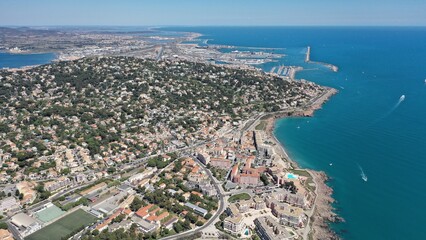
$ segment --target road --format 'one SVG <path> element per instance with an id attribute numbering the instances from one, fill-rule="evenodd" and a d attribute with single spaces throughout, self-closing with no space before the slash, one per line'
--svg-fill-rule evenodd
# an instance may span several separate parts
<path id="1" fill-rule="evenodd" d="M 182 238 L 195 234 L 202 231 L 211 225 L 219 216 L 223 212 L 225 207 L 224 194 L 220 184 L 212 175 L 210 171 L 202 164 L 196 160 L 207 174 L 214 184 L 215 187 L 218 194 L 219 202 L 219 207 L 215 214 L 202 226 L 185 232 L 168 237 L 163 238 L 161 239 L 168 240 Z M 53 195 L 49 198 L 43 201 L 37 203 L 27 208 L 27 210 L 32 210 L 37 208 L 60 197 L 72 192 L 80 188 L 87 186 L 93 182 L 89 182 L 83 185 L 80 185 L 64 190 Z M 141 158 L 120 166 L 116 166 L 122 169 L 134 169 L 145 163 L 150 159 L 167 153 L 163 152 L 157 154 Z M 264 113 L 262 112 L 254 117 L 246 121 L 240 131 L 242 135 L 246 131 L 251 129 L 256 126 L 261 118 L 266 115 L 272 113 Z M 200 142 L 174 151 L 166 152 L 168 153 L 186 151 L 184 150 L 192 149 L 215 141 L 220 137 Z M 330 95 L 330 91 L 326 91 L 326 92 L 312 99 L 301 109 L 311 107 Z M 307 225 L 308 225 L 303 234 L 305 240 L 310 231 L 309 220 Z M 280 112 L 281 113 L 297 111 L 295 109 L 287 109 Z M 158 56 L 160 58 L 164 50 L 162 46 Z M 313 215 L 315 205 L 309 215 Z M 119 172 L 115 174 L 122 174 Z M 228 132 L 233 130 L 230 129 Z M 275 112 L 274 114 L 279 113 Z"/>
<path id="2" fill-rule="evenodd" d="M 18 231 L 13 224 L 8 221 L 5 223 L 8 225 L 8 229 L 12 234 L 14 238 L 15 239 L 19 240 L 23 239 Z"/>
<path id="3" fill-rule="evenodd" d="M 164 46 L 161 46 L 160 50 L 156 58 L 157 63 L 159 61 L 160 61 L 164 51 Z"/>

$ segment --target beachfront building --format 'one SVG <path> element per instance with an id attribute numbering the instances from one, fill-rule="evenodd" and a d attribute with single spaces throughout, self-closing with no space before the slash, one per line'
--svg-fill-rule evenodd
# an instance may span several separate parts
<path id="1" fill-rule="evenodd" d="M 269 207 L 270 206 L 272 214 L 279 219 L 280 224 L 287 225 L 293 227 L 300 228 L 304 227 L 307 220 L 307 217 L 302 208 L 292 206 L 286 203 L 279 202 L 275 200 L 271 202 L 270 203 Z"/>
<path id="2" fill-rule="evenodd" d="M 288 231 L 271 217 L 270 216 L 266 216 L 264 217 L 256 218 L 254 221 L 256 231 L 260 238 L 260 239 L 265 240 L 288 240 L 295 239 L 295 235 Z"/>
<path id="3" fill-rule="evenodd" d="M 307 220 L 307 216 L 304 214 L 303 209 L 295 207 L 287 207 L 289 208 L 285 208 L 281 211 L 282 212 L 278 211 L 277 216 L 280 216 L 279 220 L 280 224 L 301 228 L 305 227 L 305 224 Z"/>
<path id="4" fill-rule="evenodd" d="M 306 208 L 310 208 L 313 203 L 313 198 L 309 192 L 302 186 L 296 183 L 295 184 L 297 188 L 297 193 L 292 193 L 291 191 L 284 189 L 277 189 L 273 192 L 268 195 L 267 198 L 269 199 L 273 199 L 277 200 L 281 202 L 285 202 L 290 204 L 296 206 L 306 209 Z"/>

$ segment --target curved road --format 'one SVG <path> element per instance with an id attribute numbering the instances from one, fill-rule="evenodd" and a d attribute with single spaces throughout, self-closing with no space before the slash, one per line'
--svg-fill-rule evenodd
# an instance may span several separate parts
<path id="1" fill-rule="evenodd" d="M 223 195 L 220 186 L 215 180 L 210 171 L 202 164 L 197 160 L 196 160 L 198 163 L 208 175 L 210 179 L 214 182 L 214 187 L 215 187 L 218 194 L 219 200 L 219 207 L 215 214 L 202 226 L 194 229 L 167 237 L 163 238 L 160 239 L 164 240 L 169 240 L 178 239 L 190 236 L 197 233 L 202 231 L 206 228 L 210 226 L 219 216 L 224 210 L 225 204 Z"/>

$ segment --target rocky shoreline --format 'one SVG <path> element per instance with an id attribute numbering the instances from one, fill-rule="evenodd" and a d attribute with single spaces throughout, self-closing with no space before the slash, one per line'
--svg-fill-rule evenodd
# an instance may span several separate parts
<path id="1" fill-rule="evenodd" d="M 326 184 L 329 179 L 327 175 L 323 172 L 306 169 L 310 173 L 316 185 L 315 196 L 316 196 L 312 215 L 310 218 L 310 227 L 311 229 L 309 235 L 311 239 L 339 239 L 338 235 L 330 229 L 329 224 L 331 222 L 343 221 L 334 211 L 335 210 L 332 205 L 335 201 L 332 197 L 333 189 Z M 332 96 L 337 93 L 337 90 L 330 88 L 328 91 L 311 104 L 309 108 L 298 111 L 267 114 L 262 119 L 268 122 L 265 130 L 268 135 L 275 143 L 275 151 L 285 159 L 289 161 L 293 169 L 297 169 L 299 168 L 298 164 L 288 156 L 283 145 L 277 139 L 274 134 L 275 121 L 287 117 L 309 117 L 313 116 L 315 110 L 320 109 L 323 104 Z"/>
<path id="2" fill-rule="evenodd" d="M 329 179 L 327 175 L 323 172 L 308 170 L 314 180 L 316 184 L 316 197 L 313 216 L 312 214 L 311 219 L 311 234 L 312 239 L 339 239 L 339 237 L 334 231 L 330 229 L 329 224 L 331 222 L 336 222 L 343 221 L 337 215 L 334 211 L 335 209 L 331 206 L 335 201 L 332 197 L 333 190 L 326 183 Z"/>

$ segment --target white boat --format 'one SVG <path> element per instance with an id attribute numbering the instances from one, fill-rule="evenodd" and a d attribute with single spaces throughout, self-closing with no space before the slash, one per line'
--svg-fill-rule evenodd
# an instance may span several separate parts
<path id="1" fill-rule="evenodd" d="M 405 95 L 402 95 L 400 98 L 400 102 L 405 100 Z"/>
<path id="2" fill-rule="evenodd" d="M 361 172 L 361 174 L 360 174 L 362 179 L 366 182 L 367 182 L 368 178 L 366 174 L 364 172 L 361 166 L 359 165 L 358 165 Z"/>
<path id="3" fill-rule="evenodd" d="M 366 175 L 364 174 L 361 175 L 363 180 L 364 180 L 366 183 L 368 179 Z"/>

